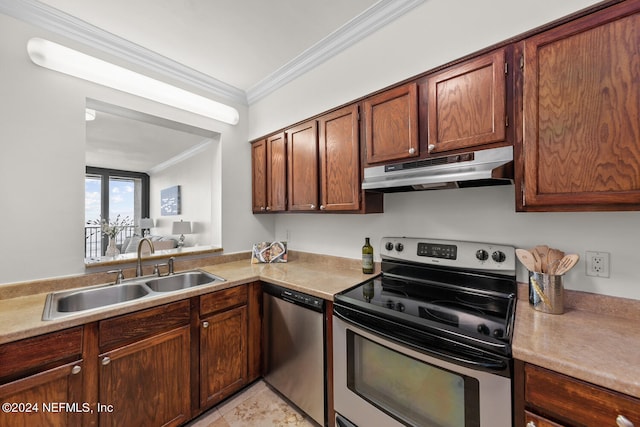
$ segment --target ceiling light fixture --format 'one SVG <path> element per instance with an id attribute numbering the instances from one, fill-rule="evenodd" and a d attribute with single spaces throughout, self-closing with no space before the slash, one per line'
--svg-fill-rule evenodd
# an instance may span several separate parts
<path id="1" fill-rule="evenodd" d="M 86 108 L 85 111 L 85 121 L 91 121 L 95 120 L 96 116 L 96 111 L 93 109 Z"/>
<path id="2" fill-rule="evenodd" d="M 36 64 L 43 67 L 148 99 L 167 105 L 188 111 L 234 125 L 239 122 L 239 112 L 234 108 L 143 75 L 41 38 L 31 38 L 27 44 L 27 49 L 30 59 Z"/>

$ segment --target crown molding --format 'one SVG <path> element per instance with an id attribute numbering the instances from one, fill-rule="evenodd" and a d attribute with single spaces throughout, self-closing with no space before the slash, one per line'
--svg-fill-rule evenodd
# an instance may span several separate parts
<path id="1" fill-rule="evenodd" d="M 245 92 L 240 89 L 184 65 L 101 29 L 35 0 L 0 0 L 0 12 L 33 25 L 60 35 L 183 83 L 200 89 L 215 96 L 245 105 L 254 103 L 327 60 L 421 4 L 427 0 L 381 0 L 314 45 L 292 60 L 260 81 Z"/>
<path id="2" fill-rule="evenodd" d="M 149 175 L 153 175 L 158 173 L 187 159 L 205 151 L 209 147 L 212 142 L 212 139 L 205 139 L 205 140 L 169 159 L 153 167 L 148 171 Z"/>
<path id="3" fill-rule="evenodd" d="M 290 82 L 378 30 L 426 1 L 427 0 L 381 0 L 314 45 L 280 68 L 247 90 L 247 100 L 250 105 Z"/>

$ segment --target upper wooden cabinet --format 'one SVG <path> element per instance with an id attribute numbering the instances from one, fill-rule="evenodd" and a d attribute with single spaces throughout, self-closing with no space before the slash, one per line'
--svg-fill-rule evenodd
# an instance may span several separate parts
<path id="1" fill-rule="evenodd" d="M 286 136 L 283 132 L 267 138 L 267 188 L 268 204 L 265 210 L 274 212 L 286 210 L 287 202 L 286 186 L 287 174 L 287 164 L 286 157 L 287 153 L 286 144 L 287 146 Z"/>
<path id="2" fill-rule="evenodd" d="M 626 1 L 526 39 L 520 47 L 523 53 L 523 144 L 521 149 L 523 158 L 517 177 L 517 190 L 522 192 L 517 199 L 517 210 L 627 210 L 640 208 L 640 1 Z"/>
<path id="3" fill-rule="evenodd" d="M 267 141 L 265 139 L 252 143 L 252 206 L 253 212 L 261 212 L 265 211 L 268 204 L 267 197 Z"/>
<path id="4" fill-rule="evenodd" d="M 421 82 L 420 99 L 426 98 L 428 120 L 420 124 L 427 129 L 428 140 L 427 145 L 429 154 L 460 149 L 505 141 L 507 124 L 507 68 L 504 48 L 495 51 L 445 69 L 429 76 Z"/>
<path id="5" fill-rule="evenodd" d="M 364 193 L 361 189 L 361 157 L 359 103 L 354 103 L 298 125 L 265 139 L 252 142 L 253 212 L 276 212 L 286 210 L 292 212 L 318 212 L 379 213 L 383 208 L 383 195 L 379 193 Z M 287 201 L 284 209 L 280 204 L 283 199 Z"/>
<path id="6" fill-rule="evenodd" d="M 363 105 L 365 120 L 366 161 L 369 164 L 405 159 L 419 155 L 418 117 L 418 110 L 417 83 L 413 82 L 402 86 L 396 87 L 365 99 Z"/>
<path id="7" fill-rule="evenodd" d="M 329 211 L 347 211 L 360 209 L 360 160 L 359 137 L 358 104 L 355 104 L 327 114 L 319 118 L 320 184 L 321 204 L 319 209 Z"/>
<path id="8" fill-rule="evenodd" d="M 252 208 L 254 212 L 272 212 L 285 211 L 287 204 L 287 151 L 286 136 L 284 131 L 259 141 L 252 143 Z"/>
<path id="9" fill-rule="evenodd" d="M 318 209 L 318 138 L 317 123 L 314 119 L 286 131 L 287 147 L 288 173 L 287 181 L 288 189 L 288 210 L 293 211 Z"/>

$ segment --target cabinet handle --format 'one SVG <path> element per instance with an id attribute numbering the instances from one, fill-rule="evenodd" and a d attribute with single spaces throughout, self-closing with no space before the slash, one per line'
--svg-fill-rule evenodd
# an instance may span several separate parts
<path id="1" fill-rule="evenodd" d="M 209 322 L 205 321 L 202 324 L 203 328 L 208 328 L 209 326 Z"/>
<path id="2" fill-rule="evenodd" d="M 82 368 L 80 367 L 82 366 L 76 365 L 72 367 L 71 374 L 75 375 L 81 372 Z"/>
<path id="3" fill-rule="evenodd" d="M 111 359 L 107 356 L 102 359 L 101 364 L 104 366 L 108 365 L 111 361 Z"/>
<path id="4" fill-rule="evenodd" d="M 263 211 L 265 211 L 265 207 L 263 206 L 261 206 L 260 210 Z"/>
<path id="5" fill-rule="evenodd" d="M 618 415 L 616 419 L 616 423 L 618 427 L 634 427 L 634 423 L 629 420 L 629 419 L 622 415 Z"/>
<path id="6" fill-rule="evenodd" d="M 268 205 L 266 208 L 266 211 L 270 211 L 271 209 Z"/>
<path id="7" fill-rule="evenodd" d="M 326 206 L 324 205 L 320 205 L 320 210 L 325 210 L 326 208 Z"/>
<path id="8" fill-rule="evenodd" d="M 429 144 L 428 147 L 428 153 L 431 153 L 435 148 L 435 144 Z"/>
<path id="9" fill-rule="evenodd" d="M 310 207 L 310 209 L 314 209 L 317 207 L 313 204 L 311 204 Z"/>
<path id="10" fill-rule="evenodd" d="M 529 421 L 526 426 L 527 427 L 536 427 L 536 425 L 534 421 Z"/>
<path id="11" fill-rule="evenodd" d="M 411 155 L 415 154 L 415 148 L 411 147 L 408 151 Z"/>

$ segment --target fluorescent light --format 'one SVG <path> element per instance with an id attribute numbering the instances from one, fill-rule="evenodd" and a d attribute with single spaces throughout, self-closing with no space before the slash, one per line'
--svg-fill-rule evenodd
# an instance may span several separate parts
<path id="1" fill-rule="evenodd" d="M 87 121 L 91 121 L 95 120 L 96 116 L 96 111 L 93 109 L 86 108 L 85 111 L 85 120 Z"/>
<path id="2" fill-rule="evenodd" d="M 233 125 L 237 124 L 239 120 L 239 112 L 234 108 L 143 75 L 41 38 L 33 38 L 28 41 L 27 48 L 29 56 L 34 63 L 40 66 L 151 100 L 218 120 Z"/>

